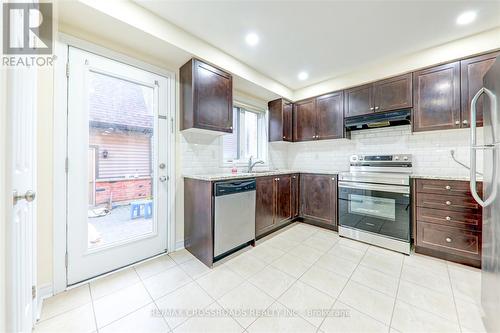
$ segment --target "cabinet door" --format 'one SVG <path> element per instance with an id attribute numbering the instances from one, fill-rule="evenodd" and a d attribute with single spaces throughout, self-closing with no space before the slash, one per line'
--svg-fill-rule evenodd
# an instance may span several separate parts
<path id="1" fill-rule="evenodd" d="M 299 215 L 299 206 L 300 202 L 299 197 L 299 174 L 292 174 L 291 179 L 292 184 L 291 186 L 292 190 L 291 197 L 292 217 L 298 217 Z"/>
<path id="2" fill-rule="evenodd" d="M 283 140 L 286 141 L 293 141 L 293 134 L 292 136 L 293 130 L 293 115 L 292 117 L 293 111 L 293 103 L 284 100 L 283 105 Z"/>
<path id="3" fill-rule="evenodd" d="M 291 200 L 292 188 L 291 175 L 279 175 L 276 178 L 277 187 L 276 185 L 276 223 L 286 222 L 292 218 L 292 204 Z"/>
<path id="4" fill-rule="evenodd" d="M 344 129 L 344 117 L 343 113 L 344 109 L 343 92 L 341 91 L 316 98 L 316 108 L 318 120 L 317 129 L 318 127 L 317 135 L 317 139 L 334 139 L 343 137 Z"/>
<path id="5" fill-rule="evenodd" d="M 462 106 L 461 110 L 462 118 L 462 127 L 470 127 L 470 107 L 472 99 L 479 89 L 483 87 L 483 77 L 500 54 L 499 52 L 492 53 L 467 59 L 461 61 L 461 98 Z M 477 119 L 476 126 L 483 126 L 483 100 L 484 96 L 481 96 L 476 103 Z"/>
<path id="6" fill-rule="evenodd" d="M 274 226 L 275 202 L 275 177 L 258 177 L 256 180 L 256 220 L 255 224 L 256 230 L 256 236 L 259 236 L 271 230 Z"/>
<path id="7" fill-rule="evenodd" d="M 414 72 L 413 83 L 414 90 L 413 131 L 425 131 L 460 128 L 460 66 L 459 62 L 454 62 Z"/>
<path id="8" fill-rule="evenodd" d="M 269 141 L 271 142 L 284 140 L 284 124 L 283 103 L 283 99 L 279 99 L 268 102 L 269 116 Z"/>
<path id="9" fill-rule="evenodd" d="M 374 83 L 374 112 L 380 112 L 401 109 L 412 107 L 412 73 L 407 74 L 380 81 Z"/>
<path id="10" fill-rule="evenodd" d="M 198 128 L 232 133 L 232 119 L 233 115 L 232 100 L 232 78 L 230 74 L 226 73 L 219 69 L 204 63 L 198 60 L 194 60 L 194 96 L 193 100 L 194 120 L 194 126 Z"/>
<path id="11" fill-rule="evenodd" d="M 294 141 L 305 141 L 314 140 L 316 135 L 317 114 L 315 108 L 315 99 L 308 99 L 310 100 L 301 101 L 294 104 L 294 115 L 293 119 L 294 125 Z"/>
<path id="12" fill-rule="evenodd" d="M 333 225 L 337 225 L 336 212 L 336 177 L 329 175 L 305 174 L 301 174 L 300 181 L 300 194 L 301 200 L 300 213 L 302 217 L 312 219 L 325 224 Z"/>
<path id="13" fill-rule="evenodd" d="M 350 117 L 368 114 L 374 112 L 373 99 L 373 86 L 374 85 L 370 84 L 365 85 L 345 90 L 345 117 Z"/>

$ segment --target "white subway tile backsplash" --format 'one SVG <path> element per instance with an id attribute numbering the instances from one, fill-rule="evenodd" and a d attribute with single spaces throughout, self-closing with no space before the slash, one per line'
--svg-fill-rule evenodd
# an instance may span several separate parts
<path id="1" fill-rule="evenodd" d="M 419 174 L 467 176 L 469 171 L 453 161 L 450 154 L 450 150 L 454 149 L 456 158 L 465 164 L 469 165 L 469 130 L 465 129 L 436 131 L 412 133 L 409 125 L 389 128 L 373 129 L 353 132 L 351 139 L 327 140 L 291 143 L 281 142 L 274 142 L 269 144 L 269 169 L 288 169 L 301 171 L 322 170 L 348 170 L 349 156 L 353 154 L 385 154 L 408 153 L 413 154 L 413 170 Z M 221 137 L 199 133 L 184 133 L 179 134 L 182 168 L 183 174 L 200 174 L 230 172 L 221 166 Z M 482 153 L 478 152 L 478 171 L 482 171 Z M 478 128 L 478 138 L 482 138 L 482 128 Z"/>

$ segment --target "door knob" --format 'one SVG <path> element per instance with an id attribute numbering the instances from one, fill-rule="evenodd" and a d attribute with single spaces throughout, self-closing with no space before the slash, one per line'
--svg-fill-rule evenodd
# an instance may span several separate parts
<path id="1" fill-rule="evenodd" d="M 160 182 L 165 182 L 167 179 L 167 177 L 165 176 L 160 176 L 159 179 Z"/>
<path id="2" fill-rule="evenodd" d="M 445 188 L 447 190 L 451 190 L 451 186 L 450 185 L 446 185 Z"/>
<path id="3" fill-rule="evenodd" d="M 451 201 L 446 201 L 445 204 L 449 206 L 450 204 L 451 206 Z"/>
<path id="4" fill-rule="evenodd" d="M 19 195 L 17 191 L 14 191 L 13 194 L 13 202 L 14 206 L 18 201 L 22 200 L 26 200 L 27 202 L 31 202 L 35 200 L 36 194 L 34 191 L 30 190 L 29 190 L 23 195 Z"/>
<path id="5" fill-rule="evenodd" d="M 447 243 L 451 243 L 452 241 L 453 240 L 449 237 L 445 238 L 445 240 Z"/>
<path id="6" fill-rule="evenodd" d="M 450 216 L 446 216 L 446 218 L 444 218 L 448 221 L 451 221 L 451 217 Z"/>

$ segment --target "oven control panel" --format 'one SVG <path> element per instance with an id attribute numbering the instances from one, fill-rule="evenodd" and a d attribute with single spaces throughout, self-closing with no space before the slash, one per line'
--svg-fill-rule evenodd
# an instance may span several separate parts
<path id="1" fill-rule="evenodd" d="M 358 154 L 360 155 L 353 155 L 349 158 L 351 163 L 372 163 L 376 164 L 378 162 L 383 162 L 388 163 L 386 162 L 392 163 L 405 162 L 412 163 L 412 154 L 383 155 L 364 155 Z"/>

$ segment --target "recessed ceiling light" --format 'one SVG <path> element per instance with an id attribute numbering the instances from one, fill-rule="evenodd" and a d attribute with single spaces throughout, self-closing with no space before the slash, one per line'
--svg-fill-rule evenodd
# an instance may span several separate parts
<path id="1" fill-rule="evenodd" d="M 459 25 L 465 25 L 471 23 L 476 19 L 477 13 L 474 11 L 468 11 L 461 14 L 457 17 L 456 22 Z"/>
<path id="2" fill-rule="evenodd" d="M 259 36 L 255 33 L 248 33 L 245 38 L 246 41 L 248 45 L 253 46 L 257 45 L 259 41 Z"/>
<path id="3" fill-rule="evenodd" d="M 298 74 L 298 79 L 301 80 L 306 80 L 308 77 L 309 76 L 307 72 L 303 71 Z"/>

